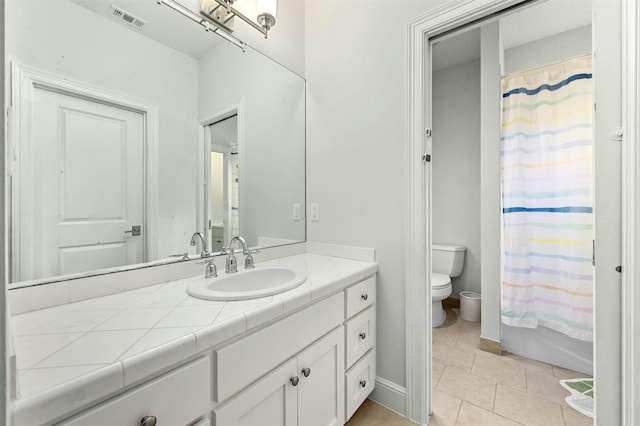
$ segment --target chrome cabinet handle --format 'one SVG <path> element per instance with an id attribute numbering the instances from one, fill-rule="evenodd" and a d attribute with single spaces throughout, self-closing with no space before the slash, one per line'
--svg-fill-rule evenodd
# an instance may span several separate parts
<path id="1" fill-rule="evenodd" d="M 156 426 L 157 418 L 154 416 L 146 416 L 142 418 L 140 424 L 142 426 Z"/>
<path id="2" fill-rule="evenodd" d="M 365 388 L 367 384 L 366 380 L 361 380 L 359 383 L 362 388 Z"/>
<path id="3" fill-rule="evenodd" d="M 365 293 L 361 295 L 361 299 L 365 301 L 368 300 L 368 294 Z"/>
<path id="4" fill-rule="evenodd" d="M 365 340 L 367 336 L 366 337 L 366 333 L 362 332 L 359 335 L 359 337 L 363 340 Z"/>
<path id="5" fill-rule="evenodd" d="M 311 372 L 310 368 L 303 368 L 301 371 L 305 378 L 306 377 L 310 377 L 308 376 L 312 373 Z"/>
<path id="6" fill-rule="evenodd" d="M 294 376 L 290 378 L 290 381 L 293 386 L 297 386 L 299 382 L 299 378 L 298 376 Z"/>

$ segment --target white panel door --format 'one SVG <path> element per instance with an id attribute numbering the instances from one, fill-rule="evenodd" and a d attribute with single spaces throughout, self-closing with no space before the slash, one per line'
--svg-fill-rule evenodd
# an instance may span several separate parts
<path id="1" fill-rule="evenodd" d="M 32 188 L 32 215 L 29 221 L 22 221 L 19 232 L 21 241 L 20 280 L 24 280 L 120 266 L 144 261 L 144 131 L 144 117 L 141 113 L 37 87 L 33 88 L 29 123 L 30 141 L 30 172 L 22 177 L 26 185 Z M 140 236 L 130 232 L 133 226 L 140 226 Z"/>
<path id="2" fill-rule="evenodd" d="M 220 426 L 293 426 L 297 424 L 297 389 L 299 385 L 294 386 L 290 379 L 296 375 L 297 361 L 293 359 L 248 388 L 230 401 L 214 411 L 215 425 Z"/>
<path id="3" fill-rule="evenodd" d="M 303 426 L 317 426 L 342 425 L 344 421 L 344 350 L 344 327 L 340 327 L 303 352 L 298 357 L 298 363 L 300 382 L 298 386 L 298 425 Z"/>

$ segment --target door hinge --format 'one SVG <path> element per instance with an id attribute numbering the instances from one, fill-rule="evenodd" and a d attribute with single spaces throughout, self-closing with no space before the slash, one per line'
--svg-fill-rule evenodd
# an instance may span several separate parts
<path id="1" fill-rule="evenodd" d="M 426 163 L 426 162 L 430 162 L 431 160 L 431 155 L 429 154 L 423 154 L 422 157 L 422 161 Z"/>

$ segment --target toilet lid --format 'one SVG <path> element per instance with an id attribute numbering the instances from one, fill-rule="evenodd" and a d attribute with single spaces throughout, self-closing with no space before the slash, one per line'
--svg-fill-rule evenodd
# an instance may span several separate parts
<path id="1" fill-rule="evenodd" d="M 432 289 L 436 289 L 445 287 L 449 285 L 451 281 L 449 276 L 448 276 L 444 274 L 436 273 L 432 273 L 431 276 L 431 281 Z"/>

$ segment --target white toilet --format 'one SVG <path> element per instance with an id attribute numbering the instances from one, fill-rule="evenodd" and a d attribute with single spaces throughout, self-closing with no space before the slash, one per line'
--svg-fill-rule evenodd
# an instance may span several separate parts
<path id="1" fill-rule="evenodd" d="M 432 271 L 431 275 L 432 297 L 432 327 L 437 327 L 444 323 L 446 318 L 446 314 L 442 306 L 442 301 L 452 293 L 451 277 L 457 277 L 462 273 L 466 248 L 465 246 L 458 245 L 432 244 Z"/>

